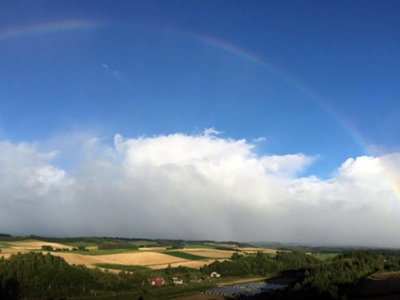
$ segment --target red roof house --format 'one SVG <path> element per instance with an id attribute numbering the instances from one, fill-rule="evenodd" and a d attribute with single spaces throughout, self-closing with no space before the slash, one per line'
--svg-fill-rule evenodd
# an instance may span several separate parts
<path id="1" fill-rule="evenodd" d="M 150 278 L 150 285 L 163 285 L 165 282 L 163 278 L 158 276 L 159 277 L 154 277 Z"/>

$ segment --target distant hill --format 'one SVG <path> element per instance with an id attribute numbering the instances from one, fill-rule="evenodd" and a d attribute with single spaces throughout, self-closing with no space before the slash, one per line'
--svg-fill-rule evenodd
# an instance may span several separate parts
<path id="1" fill-rule="evenodd" d="M 8 234 L 0 233 L 0 237 L 12 237 L 12 236 Z"/>

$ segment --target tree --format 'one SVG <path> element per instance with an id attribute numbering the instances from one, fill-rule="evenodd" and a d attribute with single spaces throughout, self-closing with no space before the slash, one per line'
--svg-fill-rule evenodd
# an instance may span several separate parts
<path id="1" fill-rule="evenodd" d="M 53 251 L 53 247 L 48 245 L 42 245 L 41 248 L 42 251 Z"/>

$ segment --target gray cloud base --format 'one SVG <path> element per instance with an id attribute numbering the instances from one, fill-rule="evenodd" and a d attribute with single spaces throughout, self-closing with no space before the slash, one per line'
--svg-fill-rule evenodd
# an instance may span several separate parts
<path id="1" fill-rule="evenodd" d="M 250 241 L 272 241 L 342 245 L 357 245 L 391 247 L 399 247 L 400 207 L 394 182 L 400 182 L 400 153 L 387 154 L 379 157 L 366 157 L 350 158 L 339 167 L 329 180 L 321 180 L 313 176 L 303 177 L 299 175 L 316 159 L 302 154 L 259 156 L 254 153 L 254 145 L 244 140 L 235 140 L 219 137 L 218 132 L 207 130 L 204 134 L 196 135 L 177 134 L 125 139 L 119 135 L 115 136 L 114 145 L 109 145 L 96 138 L 86 137 L 80 140 L 79 149 L 75 154 L 80 157 L 65 171 L 54 162 L 69 155 L 64 143 L 60 143 L 61 147 L 49 153 L 39 152 L 40 144 L 0 142 L 0 231 L 16 235 L 33 234 L 55 236 L 113 236 L 159 238 L 204 239 Z"/>

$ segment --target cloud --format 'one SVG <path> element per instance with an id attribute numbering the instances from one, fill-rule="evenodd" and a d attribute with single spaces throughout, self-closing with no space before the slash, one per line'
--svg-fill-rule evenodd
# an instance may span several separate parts
<path id="1" fill-rule="evenodd" d="M 264 137 L 260 137 L 252 140 L 255 142 L 262 142 L 266 141 L 266 138 Z"/>
<path id="2" fill-rule="evenodd" d="M 59 142 L 60 148 L 42 153 L 36 144 L 0 142 L 0 229 L 11 234 L 33 234 L 71 236 L 89 235 L 161 238 L 203 239 L 253 241 L 275 241 L 322 244 L 342 244 L 388 246 L 400 246 L 397 236 L 397 229 L 400 225 L 398 200 L 393 195 L 393 180 L 398 180 L 400 173 L 400 152 L 377 157 L 366 157 L 350 158 L 337 168 L 330 179 L 322 180 L 314 176 L 301 177 L 302 173 L 307 167 L 316 162 L 315 158 L 299 153 L 284 155 L 257 155 L 254 151 L 255 146 L 244 139 L 238 140 L 220 137 L 215 129 L 209 129 L 198 135 L 174 134 L 149 137 L 126 138 L 117 134 L 112 144 L 93 136 L 75 139 L 81 141 L 80 150 L 65 148 L 65 143 Z M 66 171 L 55 163 L 60 156 L 68 156 L 68 150 L 81 157 Z"/>
<path id="3" fill-rule="evenodd" d="M 112 77 L 119 80 L 122 80 L 122 78 L 119 70 L 117 69 L 110 69 L 108 65 L 106 64 L 101 64 L 101 68 L 102 67 L 104 68 L 106 73 L 110 75 Z"/>

